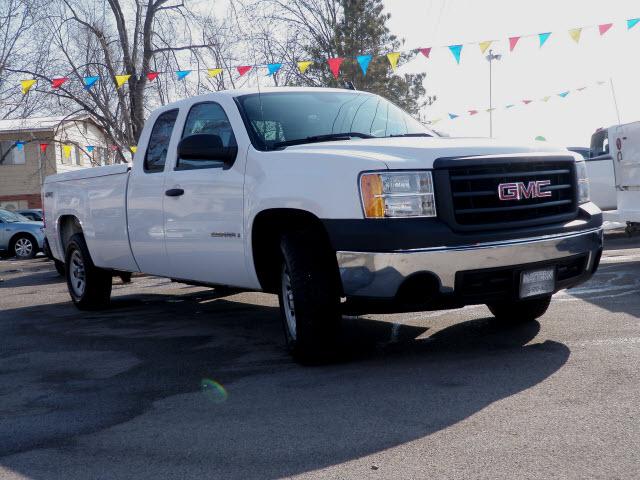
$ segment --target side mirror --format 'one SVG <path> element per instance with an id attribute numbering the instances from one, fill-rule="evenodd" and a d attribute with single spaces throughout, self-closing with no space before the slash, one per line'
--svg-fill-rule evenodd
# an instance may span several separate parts
<path id="1" fill-rule="evenodd" d="M 221 139 L 218 135 L 210 134 L 195 134 L 183 138 L 179 143 L 177 149 L 178 159 L 197 161 L 218 161 L 222 162 L 226 165 L 232 164 L 236 158 L 238 149 L 237 146 L 224 147 Z"/>

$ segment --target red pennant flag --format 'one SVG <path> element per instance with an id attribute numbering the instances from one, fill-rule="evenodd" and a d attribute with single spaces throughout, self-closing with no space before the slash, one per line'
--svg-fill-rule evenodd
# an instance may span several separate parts
<path id="1" fill-rule="evenodd" d="M 478 113 L 478 111 L 476 110 L 469 110 L 468 113 L 469 111 L 469 115 L 474 115 Z"/>
<path id="2" fill-rule="evenodd" d="M 610 23 L 606 24 L 602 24 L 598 26 L 600 35 L 602 36 L 603 35 L 613 26 L 613 23 Z"/>
<path id="3" fill-rule="evenodd" d="M 423 48 L 419 49 L 422 54 L 427 58 L 429 58 L 431 50 L 431 47 L 427 48 Z"/>
<path id="4" fill-rule="evenodd" d="M 118 146 L 119 145 L 110 145 L 110 149 L 113 151 L 117 151 L 119 149 Z"/>
<path id="5" fill-rule="evenodd" d="M 61 87 L 63 83 L 64 83 L 69 80 L 68 79 L 67 77 L 63 77 L 59 78 L 56 78 L 52 79 L 51 87 L 54 89 L 57 89 Z"/>
<path id="6" fill-rule="evenodd" d="M 148 72 L 146 75 L 148 81 L 152 81 L 156 79 L 158 75 L 158 72 Z"/>
<path id="7" fill-rule="evenodd" d="M 533 101 L 531 100 L 522 100 L 522 102 L 526 105 L 530 104 Z"/>
<path id="8" fill-rule="evenodd" d="M 510 51 L 513 51 L 516 46 L 518 42 L 521 37 L 519 36 L 515 36 L 517 37 L 510 37 L 509 40 L 510 47 Z"/>
<path id="9" fill-rule="evenodd" d="M 331 71 L 335 79 L 336 78 L 337 79 L 339 75 L 340 67 L 345 58 L 337 57 L 335 58 L 331 58 L 327 60 L 328 63 Z"/>
<path id="10" fill-rule="evenodd" d="M 48 144 L 46 143 L 40 143 L 39 145 L 41 153 L 46 153 L 46 148 L 47 150 Z"/>
<path id="11" fill-rule="evenodd" d="M 253 68 L 250 66 L 239 66 L 237 67 L 236 68 L 241 77 Z"/>

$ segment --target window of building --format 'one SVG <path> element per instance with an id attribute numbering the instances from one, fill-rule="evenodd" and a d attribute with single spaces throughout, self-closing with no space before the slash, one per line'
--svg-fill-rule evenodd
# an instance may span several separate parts
<path id="1" fill-rule="evenodd" d="M 15 143 L 15 141 L 2 141 L 0 144 L 0 165 L 21 165 L 26 163 L 25 150 L 25 146 L 18 148 Z"/>

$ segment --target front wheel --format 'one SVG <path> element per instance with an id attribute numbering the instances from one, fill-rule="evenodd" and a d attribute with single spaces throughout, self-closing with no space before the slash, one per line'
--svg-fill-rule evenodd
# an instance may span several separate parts
<path id="1" fill-rule="evenodd" d="M 552 298 L 550 295 L 540 298 L 493 303 L 487 305 L 492 314 L 499 320 L 515 323 L 520 323 L 533 321 L 545 314 L 550 304 Z"/>
<path id="2" fill-rule="evenodd" d="M 337 270 L 334 266 L 335 260 L 326 247 L 312 231 L 291 233 L 284 236 L 281 243 L 281 248 L 283 260 L 280 275 L 279 301 L 287 345 L 295 358 L 304 363 L 315 363 L 329 360 L 335 353 L 341 320 L 339 288 Z"/>
<path id="3" fill-rule="evenodd" d="M 112 286 L 112 277 L 110 272 L 95 266 L 92 261 L 84 238 L 82 234 L 76 234 L 71 237 L 67 246 L 65 260 L 65 275 L 70 295 L 75 306 L 81 310 L 97 310 L 106 307 L 109 303 Z"/>
<path id="4" fill-rule="evenodd" d="M 37 244 L 31 236 L 27 235 L 21 235 L 14 240 L 13 245 L 13 253 L 15 254 L 16 258 L 21 260 L 34 258 L 37 252 L 38 248 Z"/>

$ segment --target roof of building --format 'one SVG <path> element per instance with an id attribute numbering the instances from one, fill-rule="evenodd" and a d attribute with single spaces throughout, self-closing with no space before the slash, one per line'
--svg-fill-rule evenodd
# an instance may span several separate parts
<path id="1" fill-rule="evenodd" d="M 90 120 L 90 116 L 85 115 L 79 116 L 58 116 L 36 117 L 0 120 L 0 132 L 35 131 L 53 131 L 62 123 L 77 121 L 83 121 Z"/>

